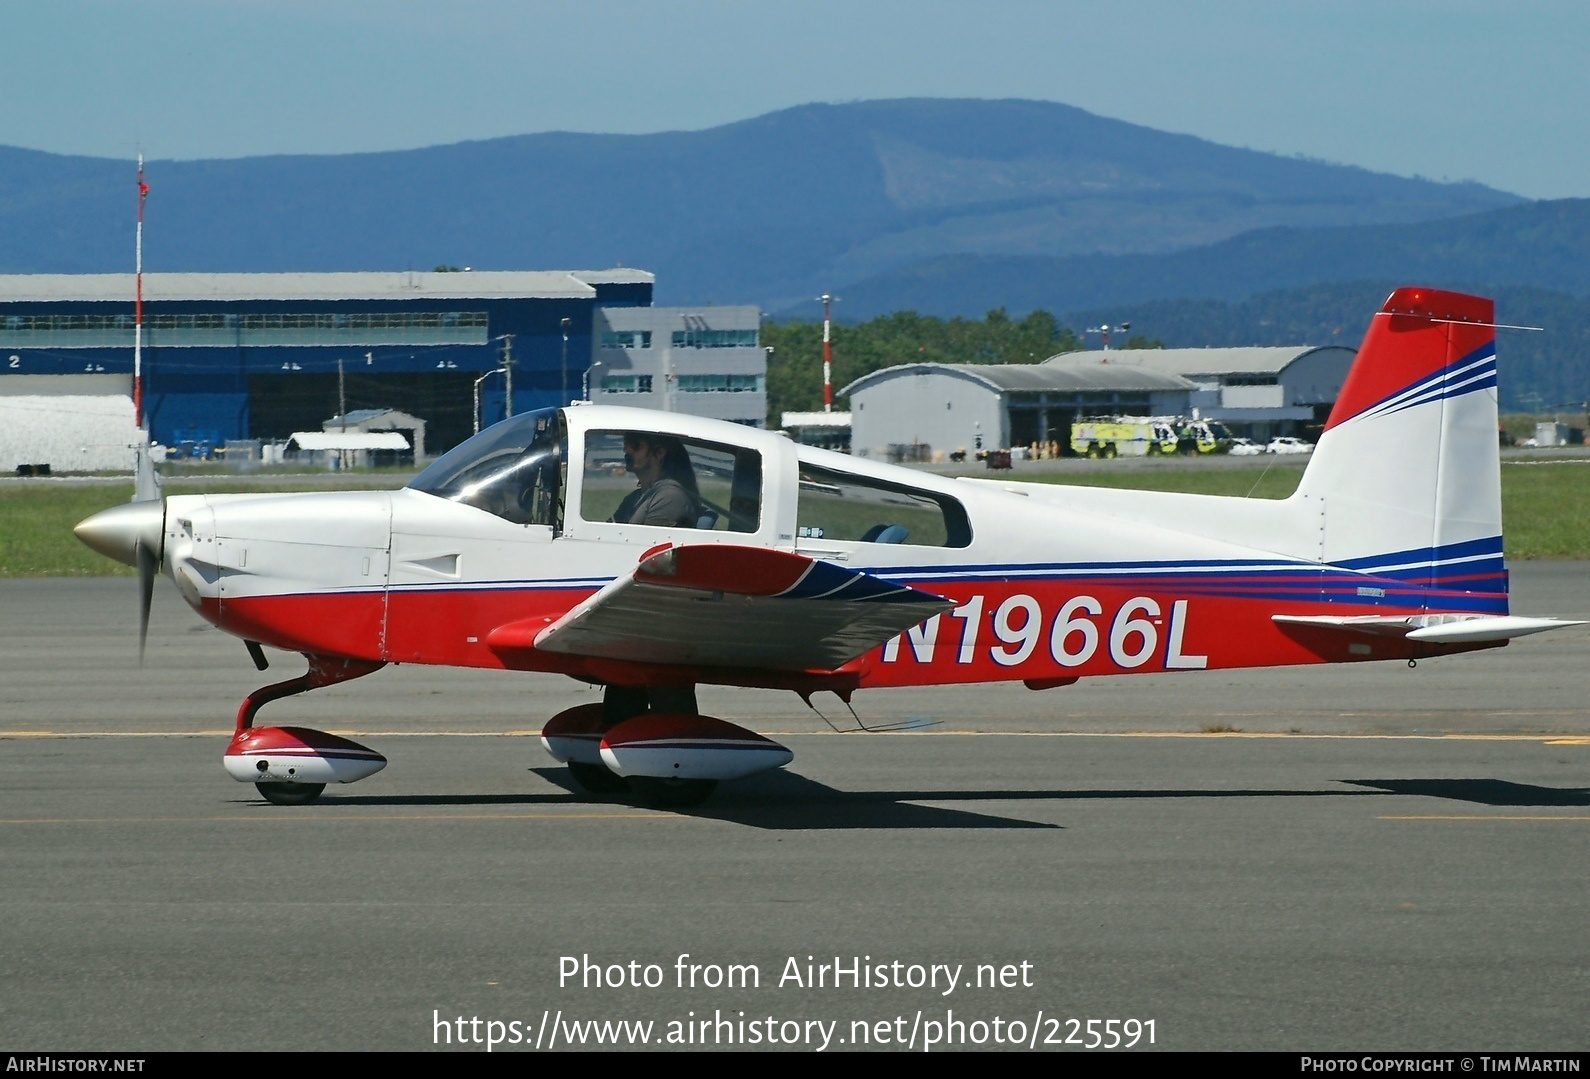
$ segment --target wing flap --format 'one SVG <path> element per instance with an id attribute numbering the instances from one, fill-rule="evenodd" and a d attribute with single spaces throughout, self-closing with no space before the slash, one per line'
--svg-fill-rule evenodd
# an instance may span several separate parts
<path id="1" fill-rule="evenodd" d="M 858 571 L 784 551 L 719 544 L 677 546 L 647 553 L 630 576 L 617 579 L 532 637 L 537 650 L 643 663 L 745 667 L 791 671 L 834 670 L 933 615 L 955 607 L 953 602 Z"/>

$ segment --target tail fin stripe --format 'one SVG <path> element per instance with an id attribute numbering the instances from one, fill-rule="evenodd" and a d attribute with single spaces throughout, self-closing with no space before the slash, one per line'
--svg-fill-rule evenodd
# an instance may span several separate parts
<path id="1" fill-rule="evenodd" d="M 1379 576 L 1391 576 L 1421 572 L 1446 572 L 1465 571 L 1483 568 L 1500 568 L 1503 563 L 1500 555 L 1491 555 L 1472 559 L 1450 560 L 1435 560 L 1431 562 L 1410 562 L 1397 565 L 1385 565 L 1369 570 L 1361 570 L 1357 571 Z"/>
<path id="2" fill-rule="evenodd" d="M 1497 374 L 1494 365 L 1487 370 L 1482 371 L 1459 383 L 1449 379 L 1444 385 L 1432 387 L 1419 396 L 1391 407 L 1384 408 L 1380 414 L 1392 414 L 1414 406 L 1440 400 L 1454 398 L 1480 389 L 1496 387 L 1497 383 Z"/>
<path id="3" fill-rule="evenodd" d="M 1494 353 L 1477 362 L 1446 372 L 1439 379 L 1429 380 L 1429 384 L 1406 396 L 1411 399 L 1428 398 L 1433 394 L 1439 396 L 1443 391 L 1455 389 L 1479 379 L 1488 377 L 1495 379 L 1496 369 Z M 1411 403 L 1408 399 L 1401 404 Z M 1386 402 L 1386 404 L 1395 404 L 1398 402 Z"/>
<path id="4" fill-rule="evenodd" d="M 1506 592 L 1507 573 L 1498 560 L 1483 567 L 1442 567 L 1433 571 L 1426 567 L 1379 572 L 1375 576 L 1395 580 L 1411 582 L 1435 588 L 1477 592 Z M 1475 569 L 1485 569 L 1483 573 L 1469 572 Z"/>
<path id="5" fill-rule="evenodd" d="M 1397 411 L 1404 407 L 1480 388 L 1477 384 L 1464 389 L 1465 380 L 1489 377 L 1489 385 L 1495 385 L 1496 366 L 1494 341 L 1452 366 L 1428 375 L 1358 412 L 1359 416 L 1382 414 Z"/>
<path id="6" fill-rule="evenodd" d="M 1491 537 L 1454 543 L 1435 548 L 1421 547 L 1374 555 L 1340 560 L 1331 564 L 1342 568 L 1368 571 L 1380 567 L 1394 567 L 1413 564 L 1426 565 L 1432 561 L 1446 563 L 1488 555 L 1500 556 L 1502 552 L 1502 536 Z"/>

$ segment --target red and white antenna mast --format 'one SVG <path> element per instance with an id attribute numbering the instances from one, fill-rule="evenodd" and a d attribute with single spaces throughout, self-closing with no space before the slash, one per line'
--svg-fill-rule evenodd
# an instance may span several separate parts
<path id="1" fill-rule="evenodd" d="M 831 304 L 840 298 L 825 293 L 817 298 L 823 305 L 823 411 L 831 412 L 833 399 L 831 379 Z"/>
<path id="2" fill-rule="evenodd" d="M 135 427 L 144 428 L 141 352 L 143 317 L 142 300 L 142 239 L 144 204 L 148 189 L 144 179 L 143 157 L 140 151 L 138 158 L 138 189 L 137 220 L 135 238 L 135 330 L 133 386 L 133 400 L 135 412 Z"/>

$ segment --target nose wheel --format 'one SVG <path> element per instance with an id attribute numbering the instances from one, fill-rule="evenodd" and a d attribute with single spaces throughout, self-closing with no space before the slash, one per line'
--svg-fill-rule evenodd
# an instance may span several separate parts
<path id="1" fill-rule="evenodd" d="M 321 795 L 325 788 L 325 783 L 257 782 L 255 786 L 260 796 L 270 803 L 278 805 L 301 805 L 313 802 Z"/>

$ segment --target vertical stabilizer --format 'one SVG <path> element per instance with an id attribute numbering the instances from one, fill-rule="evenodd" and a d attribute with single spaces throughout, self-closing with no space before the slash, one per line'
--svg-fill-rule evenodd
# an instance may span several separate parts
<path id="1" fill-rule="evenodd" d="M 1494 309 L 1490 299 L 1426 288 L 1402 288 L 1394 292 L 1374 317 L 1296 495 L 1320 502 L 1322 522 L 1321 561 L 1440 589 L 1496 593 L 1508 591 L 1502 559 Z"/>

